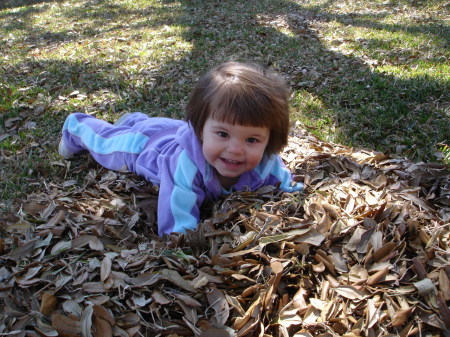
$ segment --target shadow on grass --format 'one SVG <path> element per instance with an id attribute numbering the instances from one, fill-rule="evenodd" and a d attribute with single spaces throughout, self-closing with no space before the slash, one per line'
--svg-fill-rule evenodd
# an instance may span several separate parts
<path id="1" fill-rule="evenodd" d="M 382 31 L 393 33 L 394 32 L 402 32 L 419 35 L 434 36 L 442 41 L 440 43 L 447 47 L 450 42 L 450 27 L 442 22 L 429 19 L 426 21 L 419 21 L 414 24 L 382 24 L 373 20 L 374 15 L 365 14 L 340 14 L 340 15 L 328 13 L 324 13 L 329 21 L 334 20 L 343 24 L 348 25 Z M 381 14 L 380 18 L 386 16 L 386 14 Z"/>
<path id="2" fill-rule="evenodd" d="M 0 10 L 5 9 L 9 9 L 27 6 L 29 6 L 46 3 L 59 2 L 63 2 L 60 0 L 2 0 L 0 3 Z"/>
<path id="3" fill-rule="evenodd" d="M 400 144 L 408 148 L 405 154 L 414 159 L 431 160 L 434 144 L 448 142 L 450 138 L 449 129 L 450 119 L 444 108 L 448 103 L 449 82 L 423 76 L 403 78 L 379 72 L 359 57 L 344 55 L 328 48 L 322 43 L 318 31 L 310 24 L 322 21 L 337 21 L 343 24 L 379 30 L 402 31 L 414 34 L 431 34 L 437 37 L 444 50 L 448 44 L 448 28 L 436 23 L 425 23 L 412 26 L 381 24 L 368 16 L 357 14 L 336 15 L 326 9 L 333 1 L 312 8 L 292 1 L 217 1 L 181 0 L 180 2 L 164 1 L 162 7 L 150 5 L 129 9 L 117 3 L 105 2 L 88 3 L 82 7 L 69 7 L 62 9 L 64 17 L 71 21 L 91 20 L 90 28 L 71 34 L 64 32 L 54 33 L 38 30 L 24 22 L 22 27 L 33 41 L 50 44 L 63 40 L 89 39 L 98 34 L 125 29 L 138 32 L 143 28 L 175 25 L 183 27 L 182 37 L 192 45 L 191 51 L 184 51 L 175 58 L 167 59 L 160 69 L 140 73 L 143 79 L 140 84 L 130 82 L 125 71 L 121 72 L 119 63 L 104 64 L 54 61 L 22 64 L 9 69 L 10 74 L 19 73 L 22 67 L 32 67 L 28 82 L 40 71 L 47 71 L 46 87 L 55 89 L 49 95 L 57 96 L 76 89 L 87 94 L 106 89 L 120 97 L 116 103 L 116 110 L 143 111 L 153 115 L 164 115 L 182 118 L 186 98 L 199 76 L 212 66 L 227 60 L 249 61 L 270 65 L 282 72 L 288 79 L 296 96 L 294 107 L 295 112 L 335 130 L 329 138 L 347 145 L 368 147 L 388 152 Z M 313 95 L 321 101 L 322 107 L 303 111 L 302 96 L 307 94 Z M 30 7 L 23 15 L 32 16 L 38 8 Z M 375 38 L 371 47 L 377 47 Z M 154 82 L 148 86 L 148 77 Z"/>
<path id="4" fill-rule="evenodd" d="M 396 30 L 416 34 L 436 35 L 444 51 L 448 42 L 448 27 L 441 29 L 442 25 L 425 23 L 412 26 L 381 24 L 359 14 L 337 15 L 327 12 L 327 4 L 320 7 L 311 8 L 289 1 L 249 1 L 244 3 L 240 1 L 214 2 L 205 3 L 201 1 L 180 1 L 189 17 L 183 18 L 187 23 L 184 38 L 193 43 L 192 56 L 188 61 L 182 60 L 182 68 L 192 68 L 192 63 L 197 62 L 196 69 L 209 68 L 213 65 L 229 59 L 254 61 L 274 66 L 287 75 L 295 92 L 306 91 L 318 96 L 326 108 L 314 111 L 307 118 L 320 120 L 329 117 L 337 133 L 330 138 L 348 145 L 369 147 L 387 152 L 395 150 L 397 144 L 407 148 L 404 154 L 413 158 L 432 159 L 433 144 L 450 141 L 450 116 L 444 111 L 449 102 L 449 82 L 423 75 L 412 78 L 402 78 L 376 71 L 359 57 L 343 55 L 323 45 L 317 31 L 310 26 L 309 22 L 338 20 L 348 25 L 361 26 L 377 30 Z"/>

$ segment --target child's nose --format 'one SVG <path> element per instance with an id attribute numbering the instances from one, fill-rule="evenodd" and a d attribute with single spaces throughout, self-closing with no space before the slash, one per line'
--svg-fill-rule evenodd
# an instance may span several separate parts
<path id="1" fill-rule="evenodd" d="M 232 140 L 229 144 L 228 149 L 227 149 L 229 153 L 236 154 L 242 154 L 244 149 L 242 145 L 239 141 L 234 141 Z"/>

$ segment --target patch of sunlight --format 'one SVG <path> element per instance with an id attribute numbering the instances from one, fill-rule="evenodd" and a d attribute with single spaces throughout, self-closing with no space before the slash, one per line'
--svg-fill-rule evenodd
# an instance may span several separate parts
<path id="1" fill-rule="evenodd" d="M 276 30 L 280 33 L 290 38 L 296 37 L 296 33 L 292 30 L 295 28 L 295 22 L 296 22 L 302 19 L 298 14 L 292 13 L 290 14 L 271 15 L 267 14 L 258 14 L 257 17 L 258 24 L 264 27 L 272 28 Z"/>
<path id="2" fill-rule="evenodd" d="M 448 66 L 445 61 L 450 55 L 445 43 L 441 42 L 442 36 L 432 34 L 426 30 L 422 31 L 418 28 L 416 30 L 410 27 L 406 29 L 399 26 L 363 27 L 358 27 L 334 21 L 329 23 L 322 29 L 321 38 L 323 45 L 332 51 L 358 58 L 370 67 L 404 78 L 411 78 L 421 76 L 429 76 L 437 78 L 448 76 Z"/>
<path id="3" fill-rule="evenodd" d="M 305 90 L 299 90 L 301 91 L 296 91 L 291 99 L 291 116 L 292 120 L 299 122 L 309 131 L 322 139 L 333 142 L 338 140 L 339 134 L 335 121 L 335 117 L 332 111 L 326 107 L 326 105 L 319 96 L 316 95 Z"/>
<path id="4" fill-rule="evenodd" d="M 120 2 L 122 6 L 131 9 L 140 9 L 151 6 L 154 7 L 181 7 L 180 3 L 176 1 L 167 2 L 159 0 L 122 0 L 118 2 Z"/>
<path id="5" fill-rule="evenodd" d="M 427 78 L 438 81 L 448 81 L 449 76 L 450 72 L 450 66 L 443 64 L 437 64 L 434 62 L 429 62 L 429 65 L 425 62 L 420 62 L 420 63 L 398 66 L 388 64 L 386 65 L 382 65 L 376 68 L 377 72 L 394 76 L 399 79 L 414 79 L 426 77 Z"/>
<path id="6" fill-rule="evenodd" d="M 141 29 L 138 34 L 132 30 L 121 30 L 119 34 L 115 30 L 115 34 L 111 33 L 99 34 L 91 37 L 81 36 L 77 40 L 60 42 L 49 47 L 44 47 L 31 54 L 37 59 L 44 60 L 54 59 L 54 60 L 74 62 L 75 61 L 104 63 L 112 63 L 124 65 L 131 64 L 135 64 L 138 59 L 141 62 L 149 62 L 171 60 L 182 58 L 193 49 L 193 44 L 182 37 L 184 27 L 180 26 L 174 26 L 164 25 L 156 29 L 152 27 Z"/>
<path id="7" fill-rule="evenodd" d="M 335 21 L 328 24 L 323 33 L 323 41 L 329 46 L 339 46 L 340 48 L 353 51 L 374 52 L 381 50 L 390 50 L 393 48 L 398 48 L 404 50 L 413 49 L 420 49 L 424 48 L 429 49 L 431 45 L 439 45 L 440 40 L 439 36 L 432 36 L 427 32 L 415 31 L 411 28 L 405 29 L 396 26 L 374 27 L 359 27 L 348 25 Z M 446 48 L 438 48 L 437 52 L 439 51 L 444 52 Z"/>
<path id="8" fill-rule="evenodd" d="M 344 46 L 356 50 L 365 50 L 369 52 L 380 50 L 390 50 L 394 48 L 405 50 L 411 49 L 432 50 L 436 53 L 443 53 L 447 52 L 445 31 L 441 30 L 437 27 L 427 27 L 417 23 L 405 22 L 401 24 L 384 22 L 381 20 L 376 24 L 362 20 L 352 20 L 348 22 L 334 20 L 326 25 L 324 35 L 335 44 L 340 44 L 344 43 Z"/>

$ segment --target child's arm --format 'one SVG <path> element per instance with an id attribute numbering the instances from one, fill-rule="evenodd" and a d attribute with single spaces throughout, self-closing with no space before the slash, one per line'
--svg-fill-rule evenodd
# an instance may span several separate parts
<path id="1" fill-rule="evenodd" d="M 293 182 L 292 174 L 284 164 L 280 156 L 272 156 L 269 162 L 273 160 L 273 165 L 271 165 L 270 175 L 276 178 L 280 183 L 280 189 L 286 192 L 290 192 L 301 191 L 304 187 L 303 183 L 299 182 Z"/>
<path id="2" fill-rule="evenodd" d="M 187 155 L 184 150 L 179 156 L 177 162 L 166 160 L 161 167 L 161 178 L 158 205 L 158 233 L 160 236 L 174 232 L 186 233 L 186 229 L 195 230 L 198 225 L 200 216 L 199 211 L 200 207 L 204 200 L 205 194 L 198 179 L 198 168 Z"/>

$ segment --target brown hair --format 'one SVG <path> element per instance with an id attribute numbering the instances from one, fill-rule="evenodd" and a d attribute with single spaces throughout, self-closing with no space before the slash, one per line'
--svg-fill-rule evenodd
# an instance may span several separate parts
<path id="1" fill-rule="evenodd" d="M 233 62 L 226 62 L 214 68 L 199 80 L 192 93 L 186 109 L 186 119 L 192 126 L 196 134 L 200 138 L 205 122 L 210 116 L 214 119 L 232 124 L 247 125 L 262 127 L 268 127 L 270 131 L 270 137 L 265 151 L 268 155 L 278 153 L 287 144 L 288 134 L 290 125 L 289 120 L 289 105 L 288 100 L 289 90 L 284 80 L 277 74 L 253 64 Z"/>

